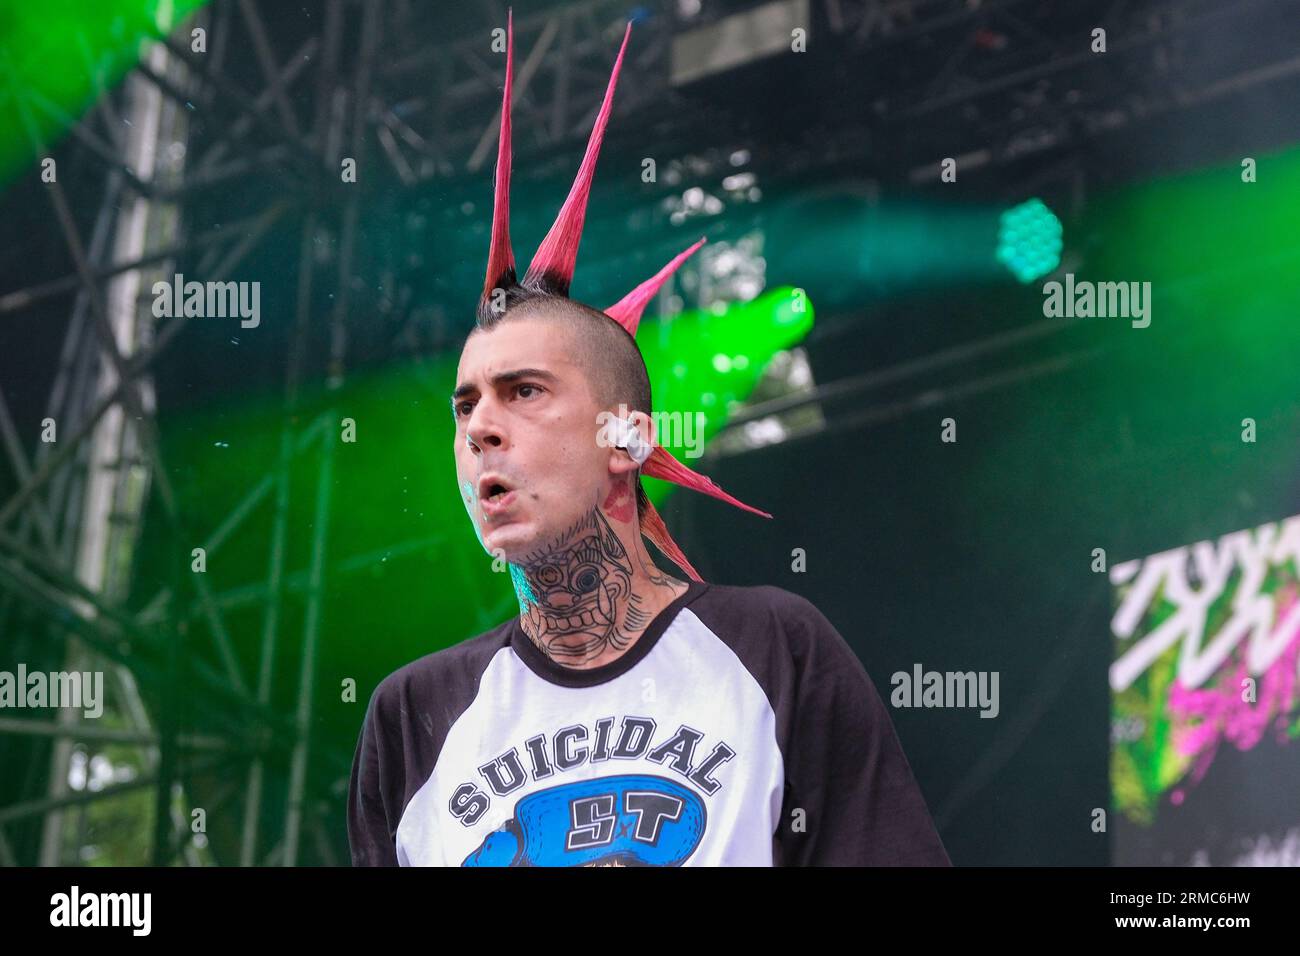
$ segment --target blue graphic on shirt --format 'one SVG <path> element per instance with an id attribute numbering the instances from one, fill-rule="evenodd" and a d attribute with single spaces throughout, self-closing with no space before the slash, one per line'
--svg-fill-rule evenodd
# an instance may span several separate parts
<path id="1" fill-rule="evenodd" d="M 462 866 L 680 866 L 696 848 L 705 830 L 706 812 L 702 799 L 690 789 L 665 777 L 633 774 L 603 777 L 556 786 L 532 793 L 516 802 L 514 817 L 486 837 L 481 845 L 466 858 Z"/>

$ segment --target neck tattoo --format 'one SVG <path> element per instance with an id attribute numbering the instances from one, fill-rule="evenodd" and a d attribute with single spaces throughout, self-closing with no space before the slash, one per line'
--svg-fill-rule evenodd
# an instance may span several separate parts
<path id="1" fill-rule="evenodd" d="M 510 567 L 521 609 L 521 625 L 526 635 L 552 660 L 573 666 L 599 656 L 607 647 L 624 651 L 653 618 L 643 607 L 643 596 L 633 591 L 634 561 L 654 587 L 668 587 L 675 592 L 681 583 L 667 577 L 655 566 L 630 556 L 599 507 L 594 507 L 553 543 L 528 555 Z"/>

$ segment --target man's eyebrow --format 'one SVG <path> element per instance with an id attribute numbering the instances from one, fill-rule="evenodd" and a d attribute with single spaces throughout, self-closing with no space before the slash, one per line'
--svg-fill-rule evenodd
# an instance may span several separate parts
<path id="1" fill-rule="evenodd" d="M 550 382 L 558 382 L 558 376 L 551 372 L 536 368 L 522 368 L 499 373 L 491 379 L 491 383 L 494 387 L 524 378 L 537 378 Z M 450 401 L 453 405 L 461 398 L 466 395 L 478 391 L 478 386 L 472 383 L 466 383 L 458 386 L 452 394 Z"/>

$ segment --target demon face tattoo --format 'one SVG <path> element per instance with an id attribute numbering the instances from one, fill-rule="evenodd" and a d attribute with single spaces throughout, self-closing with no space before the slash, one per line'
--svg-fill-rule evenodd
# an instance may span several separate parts
<path id="1" fill-rule="evenodd" d="M 644 615 L 636 609 L 637 597 L 631 591 L 632 569 L 626 550 L 598 508 L 593 508 L 554 544 L 531 554 L 519 562 L 533 598 L 523 608 L 527 633 L 540 639 L 542 651 L 557 660 L 586 660 L 599 654 L 607 645 L 622 649 L 629 645 L 629 635 L 645 625 Z M 619 605 L 625 606 L 624 620 L 619 621 Z"/>

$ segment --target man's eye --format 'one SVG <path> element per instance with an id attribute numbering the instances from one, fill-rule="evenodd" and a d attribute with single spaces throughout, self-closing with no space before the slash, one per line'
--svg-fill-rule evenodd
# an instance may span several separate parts
<path id="1" fill-rule="evenodd" d="M 462 402 L 456 406 L 455 411 L 456 417 L 462 417 L 468 413 L 471 403 L 467 402 Z"/>
<path id="2" fill-rule="evenodd" d="M 525 383 L 518 386 L 518 391 L 522 393 L 523 390 L 528 389 L 539 393 L 543 391 L 539 386 L 529 383 Z"/>

